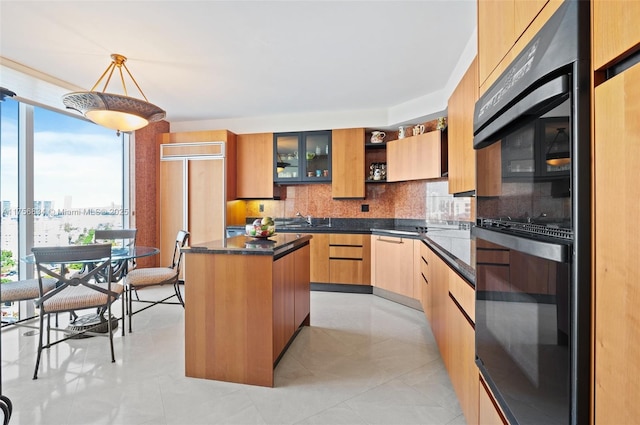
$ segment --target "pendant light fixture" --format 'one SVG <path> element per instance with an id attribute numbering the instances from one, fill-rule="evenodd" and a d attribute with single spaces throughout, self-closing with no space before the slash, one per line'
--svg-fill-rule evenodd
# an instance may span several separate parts
<path id="1" fill-rule="evenodd" d="M 291 165 L 290 163 L 284 162 L 281 158 L 280 154 L 278 152 L 277 156 L 278 156 L 277 166 L 276 170 L 278 174 L 282 173 L 286 167 Z"/>
<path id="2" fill-rule="evenodd" d="M 564 128 L 557 128 L 557 132 L 545 155 L 546 164 L 553 166 L 562 166 L 570 163 L 569 147 L 569 138 Z M 566 150 L 562 150 L 565 149 L 560 145 L 566 145 Z"/>
<path id="3" fill-rule="evenodd" d="M 148 101 L 138 84 L 125 64 L 127 58 L 119 54 L 111 54 L 112 61 L 89 92 L 72 92 L 63 96 L 63 103 L 68 109 L 72 109 L 81 113 L 87 118 L 99 125 L 116 130 L 119 135 L 119 131 L 130 132 L 144 127 L 150 123 L 162 120 L 166 115 L 165 111 Z M 105 92 L 116 68 L 118 71 L 124 95 Z M 128 96 L 123 69 L 144 99 L 144 100 Z M 101 92 L 94 90 L 106 76 L 106 81 Z"/>

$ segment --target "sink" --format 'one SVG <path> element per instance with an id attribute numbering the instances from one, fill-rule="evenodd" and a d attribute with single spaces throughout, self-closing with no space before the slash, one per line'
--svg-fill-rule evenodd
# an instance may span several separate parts
<path id="1" fill-rule="evenodd" d="M 308 228 L 312 227 L 311 225 L 307 224 L 286 224 L 284 225 L 279 225 L 281 226 L 276 225 L 277 228 L 285 229 L 304 228 Z"/>
<path id="2" fill-rule="evenodd" d="M 322 228 L 326 228 L 331 227 L 329 223 L 314 224 L 300 223 L 302 224 L 295 223 L 297 224 L 290 224 L 276 225 L 276 228 L 279 228 L 284 230 L 289 229 L 303 229 Z"/>

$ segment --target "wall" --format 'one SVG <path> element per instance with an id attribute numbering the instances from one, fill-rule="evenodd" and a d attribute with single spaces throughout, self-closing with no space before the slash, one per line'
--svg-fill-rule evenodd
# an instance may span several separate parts
<path id="1" fill-rule="evenodd" d="M 346 200 L 335 200 L 331 198 L 331 184 L 293 185 L 287 187 L 286 201 L 268 200 L 236 201 L 233 204 L 236 211 L 244 209 L 243 212 L 228 215 L 228 224 L 235 225 L 244 224 L 244 217 L 270 216 L 275 217 L 294 217 L 298 211 L 303 215 L 311 215 L 315 217 L 350 218 L 378 218 L 423 219 L 431 221 L 449 220 L 454 221 L 471 221 L 471 198 L 456 198 L 448 194 L 448 183 L 446 179 L 438 180 L 367 184 L 366 199 Z M 369 205 L 369 212 L 361 212 L 361 205 Z M 264 206 L 264 211 L 260 212 L 260 205 Z"/>

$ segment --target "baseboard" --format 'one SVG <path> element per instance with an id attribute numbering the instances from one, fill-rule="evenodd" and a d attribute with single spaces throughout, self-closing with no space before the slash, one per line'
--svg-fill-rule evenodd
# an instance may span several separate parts
<path id="1" fill-rule="evenodd" d="M 373 287 L 369 285 L 343 284 L 317 283 L 311 283 L 310 288 L 312 291 L 327 292 L 359 293 L 366 294 L 372 294 Z"/>
<path id="2" fill-rule="evenodd" d="M 375 295 L 406 306 L 423 312 L 422 304 L 418 300 L 383 289 L 377 287 L 373 287 L 372 293 Z"/>
<path id="3" fill-rule="evenodd" d="M 362 294 L 372 294 L 423 312 L 422 304 L 418 300 L 373 286 L 367 285 L 343 284 L 317 283 L 311 283 L 310 288 L 312 291 L 325 292 L 359 293 Z"/>

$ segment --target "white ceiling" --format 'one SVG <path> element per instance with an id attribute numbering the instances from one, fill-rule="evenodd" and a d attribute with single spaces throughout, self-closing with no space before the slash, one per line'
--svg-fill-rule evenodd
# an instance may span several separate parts
<path id="1" fill-rule="evenodd" d="M 270 117 L 315 117 L 312 121 L 322 123 L 321 117 L 349 125 L 386 127 L 441 112 L 446 108 L 446 100 L 475 54 L 476 0 L 364 1 L 58 1 L 0 0 L 0 56 L 2 60 L 0 85 L 16 92 L 19 96 L 60 107 L 59 93 L 92 87 L 109 63 L 111 52 L 128 56 L 127 64 L 149 101 L 165 109 L 172 128 L 208 128 L 219 123 L 234 124 L 246 132 L 250 119 L 268 128 Z M 31 81 L 34 75 L 54 83 L 52 91 Z M 118 85 L 111 82 L 109 91 L 120 92 Z M 129 96 L 138 94 L 129 87 Z"/>

